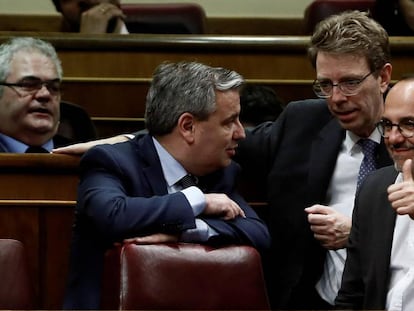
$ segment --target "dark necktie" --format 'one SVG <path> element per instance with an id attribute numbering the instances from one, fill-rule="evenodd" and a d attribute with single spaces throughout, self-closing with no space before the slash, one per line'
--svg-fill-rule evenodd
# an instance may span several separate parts
<path id="1" fill-rule="evenodd" d="M 180 179 L 178 183 L 182 186 L 183 189 L 187 188 L 191 186 L 196 186 L 197 184 L 197 177 L 194 176 L 190 174 L 188 174 L 184 176 L 184 177 Z"/>
<path id="2" fill-rule="evenodd" d="M 375 156 L 375 151 L 378 144 L 375 142 L 369 139 L 359 139 L 358 144 L 362 147 L 362 151 L 364 155 L 364 157 L 360 167 L 358 176 L 357 185 L 357 189 L 358 189 L 367 174 L 376 169 Z"/>
<path id="3" fill-rule="evenodd" d="M 49 151 L 48 151 L 42 147 L 38 146 L 30 146 L 26 149 L 25 153 L 49 153 Z"/>

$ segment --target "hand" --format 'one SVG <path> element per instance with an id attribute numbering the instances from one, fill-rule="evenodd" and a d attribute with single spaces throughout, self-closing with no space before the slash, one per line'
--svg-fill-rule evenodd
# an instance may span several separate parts
<path id="1" fill-rule="evenodd" d="M 125 17 L 125 16 L 119 6 L 115 4 L 107 2 L 104 2 L 97 5 L 82 13 L 80 27 L 80 33 L 84 33 L 97 34 L 107 33 L 108 24 L 112 19 L 116 19 L 116 24 L 114 30 L 110 31 L 114 33 L 119 33 L 123 23 L 122 21 Z"/>
<path id="2" fill-rule="evenodd" d="M 403 215 L 408 214 L 410 218 L 414 220 L 414 185 L 412 169 L 412 159 L 407 159 L 404 163 L 402 168 L 403 180 L 401 183 L 393 184 L 388 187 L 388 199 L 391 204 L 392 208 L 396 211 L 397 214 Z"/>
<path id="3" fill-rule="evenodd" d="M 239 216 L 246 217 L 244 212 L 237 203 L 230 199 L 227 195 L 223 194 L 216 194 L 210 193 L 205 195 L 206 201 L 206 206 L 203 212 L 204 215 L 217 216 L 225 220 L 230 220 L 235 218 Z"/>
<path id="4" fill-rule="evenodd" d="M 351 218 L 340 213 L 334 209 L 328 206 L 318 205 L 314 205 L 305 209 L 308 214 L 308 220 L 311 229 L 314 233 L 314 237 L 320 242 L 323 247 L 333 250 L 344 248 L 348 239 L 352 223 Z"/>
<path id="5" fill-rule="evenodd" d="M 86 151 L 95 146 L 101 144 L 113 144 L 126 141 L 130 140 L 124 135 L 123 135 L 119 135 L 113 137 L 102 139 L 90 141 L 91 142 L 79 143 L 75 144 L 64 147 L 58 148 L 52 150 L 52 153 L 67 154 L 77 154 L 77 155 L 85 153 Z"/>
<path id="6" fill-rule="evenodd" d="M 165 243 L 169 243 L 178 242 L 179 240 L 179 235 L 171 234 L 160 233 L 156 233 L 151 235 L 145 236 L 126 239 L 122 242 L 126 244 L 132 244 L 130 243 L 137 244 L 152 244 Z"/>

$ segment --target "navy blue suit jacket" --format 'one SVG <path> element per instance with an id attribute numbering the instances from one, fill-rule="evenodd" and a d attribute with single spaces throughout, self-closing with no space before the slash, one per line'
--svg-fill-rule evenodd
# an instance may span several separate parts
<path id="1" fill-rule="evenodd" d="M 187 200 L 182 192 L 168 194 L 166 181 L 152 139 L 148 134 L 141 138 L 136 138 L 128 142 L 112 145 L 101 145 L 91 149 L 81 159 L 81 179 L 78 190 L 78 202 L 74 227 L 68 284 L 64 304 L 64 309 L 100 309 L 100 286 L 104 252 L 116 242 L 120 242 L 126 238 L 157 233 L 179 233 L 187 229 L 195 228 L 195 217 Z M 270 245 L 270 237 L 266 226 L 263 222 L 235 190 L 235 180 L 240 167 L 233 161 L 230 166 L 209 175 L 200 178 L 199 184 L 204 193 L 225 193 L 245 210 L 246 218 L 239 217 L 229 221 L 216 218 L 199 217 L 219 234 L 207 242 L 215 245 L 226 244 L 246 244 L 254 246 L 260 251 L 267 249 Z"/>
<path id="2" fill-rule="evenodd" d="M 367 310 L 373 309 L 378 310 L 384 310 L 385 308 L 390 276 L 390 262 L 396 214 L 388 200 L 387 188 L 396 181 L 397 172 L 392 165 L 369 174 L 361 186 L 356 198 L 353 214 L 353 223 L 350 235 L 346 261 L 341 288 L 336 299 L 336 304 L 340 309 Z"/>
<path id="3" fill-rule="evenodd" d="M 315 99 L 289 103 L 283 112 L 275 122 L 267 122 L 254 129 L 240 144 L 236 161 L 240 163 L 245 174 L 258 181 L 263 181 L 262 189 L 267 189 L 270 215 L 268 224 L 272 239 L 271 256 L 265 272 L 269 285 L 269 297 L 273 309 L 312 309 L 310 294 L 315 292 L 314 286 L 322 274 L 326 251 L 313 236 L 304 208 L 316 204 L 326 204 L 328 187 L 333 174 L 338 154 L 346 132 L 330 113 L 325 100 Z M 392 163 L 382 142 L 377 151 L 377 167 L 381 167 Z"/>

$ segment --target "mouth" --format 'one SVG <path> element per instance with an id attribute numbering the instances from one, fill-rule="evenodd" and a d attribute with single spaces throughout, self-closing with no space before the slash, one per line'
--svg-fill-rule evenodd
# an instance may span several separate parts
<path id="1" fill-rule="evenodd" d="M 231 157 L 232 157 L 236 154 L 236 150 L 238 146 L 239 145 L 236 145 L 232 147 L 226 149 L 227 154 Z"/>
<path id="2" fill-rule="evenodd" d="M 28 111 L 29 114 L 32 114 L 38 116 L 46 116 L 48 117 L 52 115 L 51 111 L 50 110 L 46 108 L 39 107 L 37 108 L 33 108 Z"/>
<path id="3" fill-rule="evenodd" d="M 342 111 L 334 111 L 335 115 L 337 116 L 340 121 L 344 122 L 348 122 L 352 120 L 356 117 L 357 111 L 356 109 L 352 109 L 354 110 Z"/>

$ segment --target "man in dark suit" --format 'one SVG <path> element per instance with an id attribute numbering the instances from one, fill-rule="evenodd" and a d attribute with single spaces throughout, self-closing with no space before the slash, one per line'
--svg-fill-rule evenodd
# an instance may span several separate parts
<path id="1" fill-rule="evenodd" d="M 238 194 L 235 189 L 235 181 L 240 167 L 231 160 L 240 139 L 245 138 L 244 130 L 239 120 L 240 106 L 239 89 L 244 79 L 235 72 L 220 68 L 214 68 L 197 63 L 164 63 L 156 69 L 146 102 L 146 123 L 148 134 L 120 144 L 98 146 L 89 150 L 81 160 L 81 173 L 75 222 L 68 284 L 64 304 L 64 309 L 100 309 L 100 287 L 104 252 L 115 243 L 138 243 L 191 242 L 217 245 L 230 244 L 246 244 L 254 246 L 260 251 L 265 251 L 270 245 L 270 238 L 265 224 Z M 190 174 L 195 186 L 187 186 L 180 180 Z"/>
<path id="2" fill-rule="evenodd" d="M 381 169 L 369 175 L 362 185 L 356 197 L 352 228 L 349 239 L 348 254 L 344 270 L 342 286 L 336 299 L 336 304 L 340 309 L 413 310 L 414 306 L 413 267 L 414 255 L 413 251 L 414 205 L 414 188 L 412 159 L 414 159 L 414 78 L 411 77 L 400 81 L 390 90 L 386 98 L 385 109 L 382 119 L 378 127 L 383 136 L 388 150 L 395 164 Z"/>
<path id="3" fill-rule="evenodd" d="M 308 52 L 317 74 L 313 86 L 316 95 L 321 99 L 289 103 L 276 122 L 265 123 L 248 133 L 245 140 L 241 141 L 236 160 L 240 163 L 246 176 L 267 191 L 270 208 L 268 221 L 273 243 L 265 274 L 269 282 L 269 293 L 272 309 L 332 309 L 341 282 L 346 253 L 345 248 L 351 226 L 351 219 L 355 193 L 359 176 L 363 177 L 365 172 L 365 159 L 371 159 L 370 170 L 393 163 L 386 151 L 380 135 L 374 128 L 382 115 L 384 107 L 383 97 L 389 86 L 392 71 L 388 36 L 383 27 L 362 12 L 354 11 L 332 16 L 320 23 L 315 29 Z M 60 152 L 81 152 L 91 144 L 73 146 Z M 367 142 L 375 145 L 373 154 L 365 154 L 361 145 Z M 120 135 L 117 139 L 126 139 Z"/>
<path id="4" fill-rule="evenodd" d="M 390 58 L 388 35 L 383 27 L 363 13 L 356 11 L 332 16 L 319 24 L 311 38 L 309 55 L 317 73 L 313 88 L 319 99 L 289 103 L 277 121 L 264 124 L 247 133 L 246 139 L 240 142 L 236 160 L 241 164 L 245 177 L 255 181 L 259 188 L 266 190 L 269 203 L 269 215 L 267 219 L 273 242 L 265 273 L 269 283 L 268 290 L 273 309 L 332 309 L 341 282 L 346 253 L 345 248 L 351 226 L 351 218 L 359 171 L 366 173 L 364 162 L 371 157 L 364 154 L 360 141 L 377 144 L 371 159 L 371 167 L 378 168 L 393 163 L 387 153 L 380 135 L 374 128 L 382 116 L 384 105 L 383 98 L 390 82 L 392 69 Z M 107 140 L 97 141 L 87 144 L 70 146 L 57 152 L 78 153 L 95 144 L 107 142 L 111 143 L 127 138 L 120 136 Z"/>
<path id="5" fill-rule="evenodd" d="M 269 282 L 269 294 L 273 309 L 332 309 L 341 280 L 343 265 L 346 255 L 345 247 L 351 226 L 351 218 L 358 173 L 365 154 L 358 142 L 362 137 L 378 143 L 375 156 L 377 168 L 391 163 L 380 136 L 375 127 L 383 112 L 383 96 L 388 87 L 391 75 L 388 36 L 381 26 L 361 12 L 347 12 L 329 18 L 318 25 L 311 39 L 309 54 L 317 76 L 313 86 L 316 94 L 320 99 L 302 101 L 289 103 L 276 122 L 265 123 L 251 131 L 240 144 L 238 157 L 234 159 L 240 163 L 247 176 L 263 183 L 262 188 L 267 189 L 270 216 L 268 223 L 272 238 L 271 256 L 265 274 Z"/>

